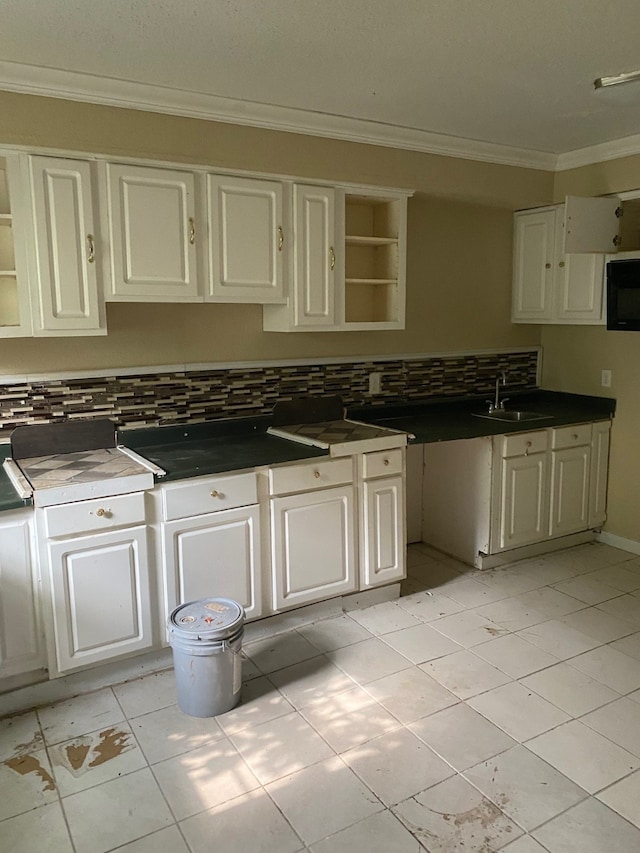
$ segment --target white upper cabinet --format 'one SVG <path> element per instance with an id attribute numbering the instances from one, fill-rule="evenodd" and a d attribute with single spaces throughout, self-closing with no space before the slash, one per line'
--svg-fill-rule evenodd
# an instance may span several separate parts
<path id="1" fill-rule="evenodd" d="M 187 171 L 114 164 L 107 164 L 103 190 L 107 197 L 108 232 L 111 249 L 111 273 L 106 294 L 107 301 L 152 301 L 165 302 L 197 301 L 203 299 L 198 291 L 197 258 L 196 251 L 202 237 L 196 220 L 195 175 Z"/>
<path id="2" fill-rule="evenodd" d="M 604 274 L 605 254 L 615 250 L 619 228 L 617 214 L 620 201 L 616 198 L 589 198 L 567 197 L 564 204 L 531 210 L 516 212 L 514 220 L 514 268 L 512 318 L 514 322 L 573 324 L 604 324 Z"/>
<path id="3" fill-rule="evenodd" d="M 213 301 L 258 303 L 284 302 L 285 254 L 288 250 L 288 236 L 284 220 L 284 188 L 282 182 L 230 176 L 206 175 L 206 199 L 209 228 L 208 259 L 208 286 L 205 299 Z"/>
<path id="4" fill-rule="evenodd" d="M 105 314 L 99 280 L 99 257 L 104 250 L 96 235 L 92 172 L 92 164 L 87 161 L 59 158 L 32 156 L 27 159 L 31 188 L 33 234 L 32 271 L 33 335 L 93 335 L 106 334 Z"/>
<path id="5" fill-rule="evenodd" d="M 293 190 L 293 271 L 287 306 L 265 306 L 263 328 L 268 331 L 329 331 L 403 329 L 405 324 L 406 214 L 407 196 L 396 192 L 348 189 L 295 184 Z"/>
<path id="6" fill-rule="evenodd" d="M 335 290 L 334 283 L 336 267 L 335 191 L 331 188 L 298 185 L 294 187 L 293 205 L 294 225 L 295 229 L 293 299 L 295 325 L 299 327 L 314 326 L 335 326 Z"/>

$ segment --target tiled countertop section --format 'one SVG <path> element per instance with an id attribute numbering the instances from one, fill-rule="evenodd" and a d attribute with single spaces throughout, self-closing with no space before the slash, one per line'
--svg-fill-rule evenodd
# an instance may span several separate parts
<path id="1" fill-rule="evenodd" d="M 327 455 L 327 451 L 266 434 L 272 418 L 266 416 L 179 426 L 121 430 L 118 440 L 167 471 L 166 480 L 174 480 L 317 457 Z M 486 411 L 484 398 L 429 401 L 418 403 L 352 408 L 348 409 L 348 417 L 415 434 L 414 443 L 426 443 L 526 431 L 589 421 L 608 419 L 615 410 L 615 399 L 545 391 L 530 391 L 522 393 L 506 393 L 510 400 L 506 408 L 532 410 L 549 416 L 546 420 L 510 423 L 474 417 L 473 412 Z M 29 505 L 17 497 L 4 472 L 0 468 L 0 511 Z M 0 445 L 0 462 L 9 452 L 9 445 Z"/>

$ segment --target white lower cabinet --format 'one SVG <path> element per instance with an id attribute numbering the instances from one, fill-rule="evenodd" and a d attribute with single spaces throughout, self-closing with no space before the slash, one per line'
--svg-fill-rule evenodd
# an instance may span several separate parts
<path id="1" fill-rule="evenodd" d="M 280 610 L 354 591 L 356 587 L 355 558 L 355 512 L 353 487 L 346 486 L 313 493 L 306 493 L 272 499 L 271 506 L 273 595 L 274 609 Z"/>
<path id="2" fill-rule="evenodd" d="M 423 512 L 423 541 L 470 564 L 481 565 L 483 556 L 495 554 L 581 532 L 600 526 L 606 518 L 606 500 L 610 422 L 606 421 L 485 438 L 427 444 L 424 448 Z"/>
<path id="3" fill-rule="evenodd" d="M 535 433 L 511 435 L 495 441 L 497 451 L 495 465 L 499 472 L 494 484 L 496 503 L 498 508 L 491 537 L 491 552 L 527 545 L 545 538 L 547 529 L 549 482 L 548 474 L 547 431 L 540 431 Z"/>
<path id="4" fill-rule="evenodd" d="M 36 510 L 41 569 L 48 602 L 44 615 L 47 632 L 49 669 L 52 677 L 74 670 L 152 648 L 154 641 L 151 596 L 150 560 L 144 492 L 75 502 Z"/>
<path id="5" fill-rule="evenodd" d="M 261 532 L 256 473 L 246 473 L 201 477 L 161 486 L 161 549 L 163 598 L 160 615 L 163 628 L 171 611 L 180 604 L 202 598 L 225 597 L 233 599 L 244 607 L 247 620 L 258 618 L 263 614 L 262 588 Z"/>
<path id="6" fill-rule="evenodd" d="M 551 480 L 552 484 L 549 535 L 553 537 L 570 534 L 587 528 L 589 524 L 589 497 L 590 489 L 592 425 L 578 425 L 580 426 L 554 430 L 554 445 L 551 455 Z"/>
<path id="7" fill-rule="evenodd" d="M 162 543 L 164 558 L 164 576 L 166 608 L 165 623 L 170 611 L 182 603 L 198 599 L 221 596 L 233 599 L 243 606 L 248 620 L 257 618 L 262 615 L 260 541 L 260 524 L 259 509 L 256 505 L 207 514 L 199 517 L 170 522 L 162 525 Z"/>
<path id="8" fill-rule="evenodd" d="M 353 483 L 353 459 L 324 460 L 314 463 L 288 466 L 270 471 L 270 486 L 272 492 L 286 489 L 290 494 L 272 496 L 270 502 L 272 590 L 274 610 L 282 610 L 355 591 L 357 582 L 355 489 Z M 313 488 L 315 481 L 319 487 Z"/>
<path id="9" fill-rule="evenodd" d="M 0 678 L 17 675 L 43 668 L 46 663 L 44 640 L 41 626 L 36 565 L 33 550 L 32 527 L 32 510 L 27 509 L 3 513 L 0 525 Z"/>
<path id="10" fill-rule="evenodd" d="M 366 588 L 401 580 L 406 576 L 406 499 L 405 450 L 391 450 L 364 454 L 362 459 L 363 467 L 360 544 L 360 588 Z"/>
<path id="11" fill-rule="evenodd" d="M 152 644 L 151 610 L 147 534 L 146 525 L 50 543 L 48 547 L 55 647 L 55 669 L 60 673 L 149 648 Z"/>

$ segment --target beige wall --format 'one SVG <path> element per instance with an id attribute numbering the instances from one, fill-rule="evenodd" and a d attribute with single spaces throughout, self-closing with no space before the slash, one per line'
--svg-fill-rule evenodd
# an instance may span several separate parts
<path id="1" fill-rule="evenodd" d="M 610 468 L 608 519 L 605 528 L 611 534 L 640 542 L 640 451 L 638 447 L 638 425 L 640 421 L 640 334 L 608 331 L 601 327 L 582 327 L 542 326 L 543 362 L 543 385 L 548 388 L 604 396 L 614 396 L 617 400 L 617 412 L 613 424 Z M 566 194 L 597 195 L 630 190 L 640 187 L 640 156 L 626 158 L 560 173 L 556 177 L 554 195 L 556 200 L 562 200 Z M 612 369 L 613 380 L 611 389 L 601 388 L 601 369 Z"/>
<path id="2" fill-rule="evenodd" d="M 109 335 L 105 338 L 81 338 L 0 340 L 0 374 L 180 363 L 486 349 L 537 344 L 541 336 L 535 327 L 513 326 L 509 320 L 511 273 L 511 211 L 518 207 L 547 203 L 552 197 L 553 177 L 550 173 L 339 141 L 163 115 L 0 92 L 0 144 L 29 146 L 166 160 L 343 181 L 411 188 L 418 192 L 409 202 L 407 328 L 401 332 L 304 333 L 263 333 L 261 307 L 237 305 L 165 305 L 111 304 L 107 309 Z"/>

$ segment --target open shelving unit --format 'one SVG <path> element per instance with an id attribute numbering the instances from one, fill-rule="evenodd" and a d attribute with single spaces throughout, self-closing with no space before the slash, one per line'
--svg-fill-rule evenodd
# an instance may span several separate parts
<path id="1" fill-rule="evenodd" d="M 345 197 L 345 324 L 352 328 L 399 328 L 403 326 L 404 304 L 404 246 L 399 245 L 404 232 L 404 222 L 406 199 L 351 194 L 347 193 Z"/>
<path id="2" fill-rule="evenodd" d="M 25 296 L 24 284 L 21 280 L 21 273 L 18 268 L 19 264 L 16 259 L 16 244 L 14 232 L 14 217 L 12 211 L 8 161 L 6 157 L 0 156 L 0 336 L 5 337 L 30 335 L 28 301 Z"/>

